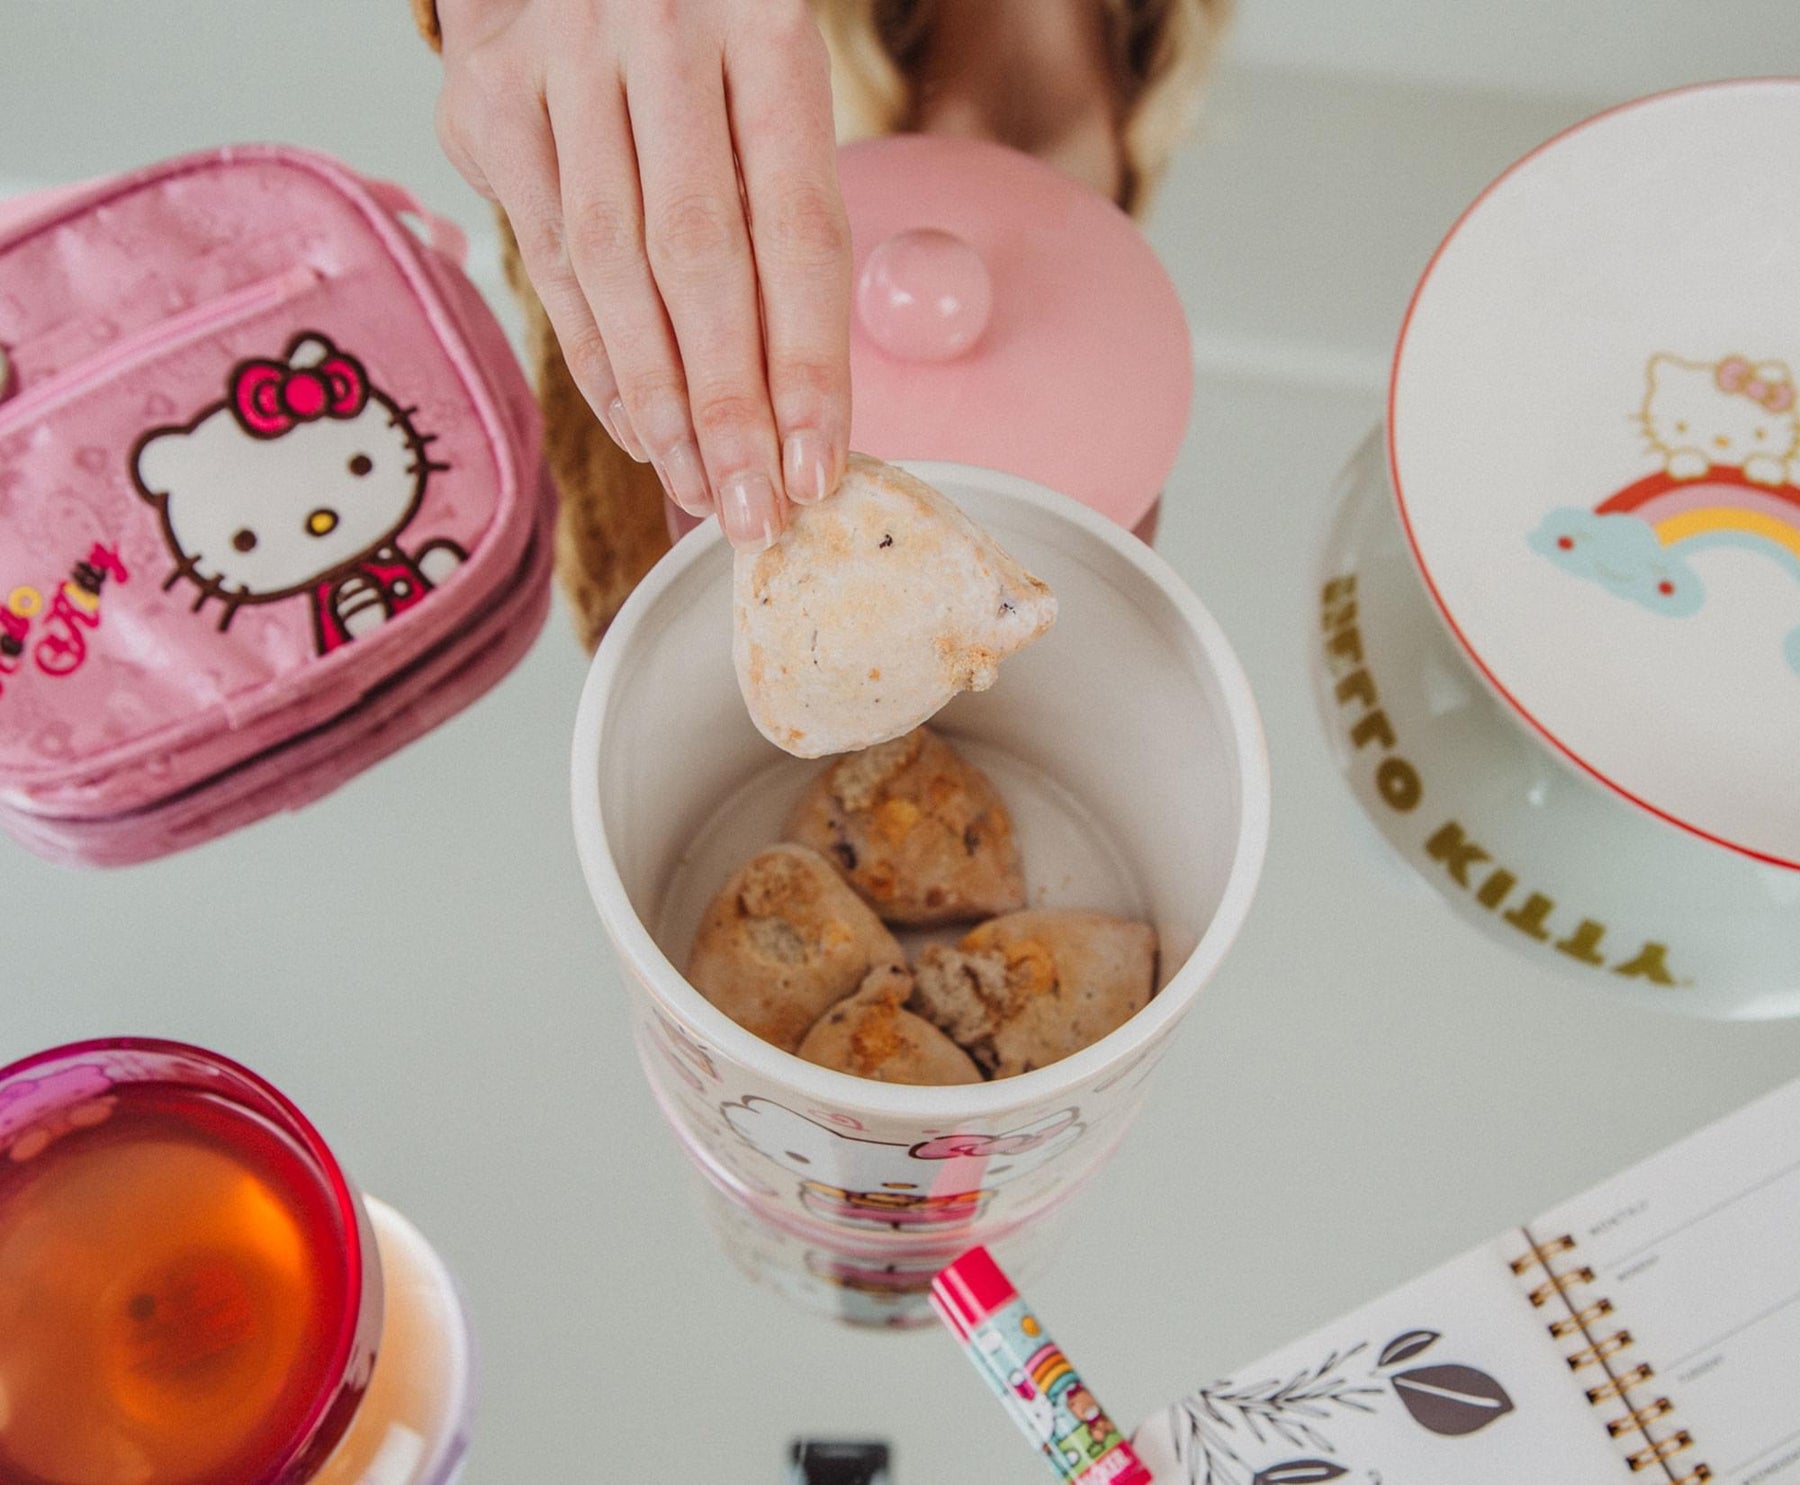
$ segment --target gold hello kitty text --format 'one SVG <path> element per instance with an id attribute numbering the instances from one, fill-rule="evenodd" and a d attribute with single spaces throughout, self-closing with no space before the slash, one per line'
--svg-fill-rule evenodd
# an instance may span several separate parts
<path id="1" fill-rule="evenodd" d="M 1428 871 L 1439 871 L 1478 905 L 1530 941 L 1544 945 L 1575 962 L 1628 979 L 1670 987 L 1691 985 L 1669 971 L 1667 945 L 1647 940 L 1630 956 L 1616 959 L 1605 951 L 1606 924 L 1585 916 L 1566 932 L 1561 931 L 1556 899 L 1522 886 L 1519 874 L 1496 860 L 1457 819 L 1448 819 L 1417 838 L 1415 861 Z M 1366 662 L 1357 614 L 1355 574 L 1328 580 L 1321 594 L 1323 645 L 1336 699 L 1342 708 L 1354 708 L 1346 735 L 1359 756 L 1374 746 L 1376 791 L 1389 809 L 1403 816 L 1418 810 L 1426 794 L 1418 768 L 1398 751 L 1399 742 L 1391 721 L 1381 707 L 1378 686 Z"/>

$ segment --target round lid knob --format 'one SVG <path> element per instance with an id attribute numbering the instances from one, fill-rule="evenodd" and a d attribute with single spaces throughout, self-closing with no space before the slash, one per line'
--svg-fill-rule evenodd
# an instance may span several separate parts
<path id="1" fill-rule="evenodd" d="M 851 324 L 852 448 L 886 459 L 941 460 L 1008 472 L 1050 486 L 1134 530 L 1152 509 L 1175 461 L 1187 420 L 1193 383 L 1193 354 L 1180 299 L 1150 245 L 1127 215 L 1105 197 L 1034 158 L 983 140 L 904 134 L 859 142 L 840 150 L 839 171 L 855 249 L 855 309 Z"/>
<path id="2" fill-rule="evenodd" d="M 899 232 L 872 249 L 857 284 L 857 312 L 863 330 L 880 349 L 902 360 L 926 362 L 951 361 L 971 348 L 987 326 L 993 302 L 992 282 L 982 257 L 965 241 L 949 232 L 929 227 Z"/>

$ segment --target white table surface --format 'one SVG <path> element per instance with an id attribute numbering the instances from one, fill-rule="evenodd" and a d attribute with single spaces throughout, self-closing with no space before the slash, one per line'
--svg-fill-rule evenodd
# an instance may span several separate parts
<path id="1" fill-rule="evenodd" d="M 1117 1418 L 1126 1421 L 1526 1217 L 1800 1072 L 1800 1024 L 1700 1024 L 1622 1007 L 1476 936 L 1382 863 L 1329 763 L 1306 688 L 1312 546 L 1334 470 L 1376 417 L 1387 349 L 1410 286 L 1441 232 L 1489 177 L 1545 135 L 1626 93 L 1706 74 L 1776 70 L 1800 62 L 1800 23 L 1789 6 L 1702 6 L 1726 33 L 1699 50 L 1673 21 L 1656 49 L 1636 5 L 1573 6 L 1592 69 L 1560 78 L 1583 96 L 1484 82 L 1439 23 L 1420 32 L 1446 63 L 1396 77 L 1403 51 L 1376 46 L 1325 72 L 1302 0 L 1251 0 L 1242 56 L 1223 74 L 1205 134 L 1173 176 L 1151 227 L 1190 308 L 1199 373 L 1191 430 L 1169 489 L 1161 546 L 1233 637 L 1264 708 L 1276 788 L 1269 866 L 1246 933 L 1164 1063 L 1141 1124 L 1075 1212 L 1067 1244 L 1032 1296 Z M 359 1181 L 413 1217 L 460 1275 L 479 1326 L 486 1387 L 468 1485 L 571 1480 L 777 1482 L 791 1437 L 868 1434 L 894 1442 L 899 1485 L 1048 1479 L 943 1334 L 871 1335 L 833 1328 L 746 1284 L 712 1244 L 682 1159 L 661 1126 L 629 1049 L 624 991 L 578 873 L 567 820 L 567 741 L 586 662 L 560 609 L 526 662 L 480 705 L 322 803 L 170 861 L 105 875 L 59 871 L 0 841 L 0 1062 L 59 1041 L 114 1032 L 156 1033 L 210 1044 L 259 1068 L 309 1111 Z M 225 140 L 281 137 L 413 183 L 428 202 L 482 230 L 483 208 L 437 155 L 429 124 L 436 65 L 410 38 L 399 0 L 273 4 L 0 0 L 0 184 L 50 184 Z M 1444 15 L 1440 0 L 1388 1 L 1385 22 Z M 1625 63 L 1607 73 L 1607 26 Z"/>

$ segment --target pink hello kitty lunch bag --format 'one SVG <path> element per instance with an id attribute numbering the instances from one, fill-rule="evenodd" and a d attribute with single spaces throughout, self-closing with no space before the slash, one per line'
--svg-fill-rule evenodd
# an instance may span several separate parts
<path id="1" fill-rule="evenodd" d="M 71 863 L 124 864 L 163 855 L 317 798 L 453 714 L 498 681 L 531 645 L 547 614 L 553 496 L 542 466 L 536 402 L 500 327 L 462 270 L 463 239 L 394 185 L 366 180 L 333 159 L 282 147 L 233 147 L 184 158 L 110 179 L 0 204 L 0 825 L 40 855 Z"/>

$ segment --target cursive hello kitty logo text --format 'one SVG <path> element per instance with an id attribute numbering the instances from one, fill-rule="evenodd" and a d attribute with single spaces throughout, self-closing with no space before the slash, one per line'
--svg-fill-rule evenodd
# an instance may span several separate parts
<path id="1" fill-rule="evenodd" d="M 374 385 L 361 361 L 311 331 L 295 338 L 279 359 L 251 359 L 232 368 L 222 400 L 208 405 L 184 426 L 154 428 L 139 438 L 129 461 L 137 490 L 157 509 L 176 564 L 163 587 L 189 581 L 197 590 L 194 611 L 216 600 L 222 607 L 217 627 L 225 631 L 239 608 L 305 595 L 311 604 L 317 651 L 325 655 L 416 605 L 467 557 L 457 543 L 440 537 L 407 552 L 399 538 L 416 514 L 432 473 L 448 468 L 427 455 L 433 436 L 418 432 L 407 409 Z"/>
<path id="2" fill-rule="evenodd" d="M 27 585 L 15 586 L 0 604 L 0 696 L 4 696 L 7 679 L 15 675 L 30 657 L 38 671 L 53 678 L 65 678 L 81 668 L 88 656 L 87 633 L 101 625 L 102 594 L 108 582 L 125 583 L 130 577 L 116 548 L 95 541 L 84 557 L 73 564 L 69 575 L 48 597 L 38 588 Z"/>
<path id="3" fill-rule="evenodd" d="M 1706 549 L 1728 546 L 1754 550 L 1788 569 L 1800 582 L 1800 403 L 1789 364 L 1732 353 L 1710 362 L 1657 353 L 1647 364 L 1645 394 L 1638 415 L 1655 468 L 1589 509 L 1565 508 L 1551 512 L 1529 539 L 1532 548 L 1564 569 L 1668 618 L 1686 617 L 1701 610 L 1706 587 L 1688 559 Z M 1783 653 L 1790 667 L 1800 673 L 1799 627 L 1786 636 Z"/>

